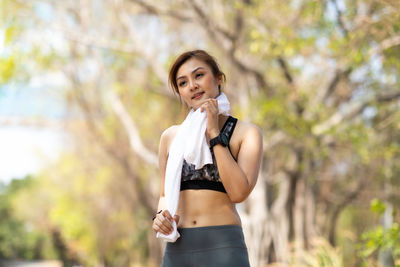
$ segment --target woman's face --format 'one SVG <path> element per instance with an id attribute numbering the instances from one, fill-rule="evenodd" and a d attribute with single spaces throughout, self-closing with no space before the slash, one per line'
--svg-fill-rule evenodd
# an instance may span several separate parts
<path id="1" fill-rule="evenodd" d="M 221 84 L 221 80 L 216 78 L 212 72 L 211 68 L 207 64 L 202 61 L 195 58 L 191 58 L 183 64 L 182 64 L 178 70 L 176 77 L 179 93 L 188 106 L 196 110 L 200 105 L 202 100 L 210 98 L 216 98 L 219 94 L 219 90 L 217 86 Z"/>

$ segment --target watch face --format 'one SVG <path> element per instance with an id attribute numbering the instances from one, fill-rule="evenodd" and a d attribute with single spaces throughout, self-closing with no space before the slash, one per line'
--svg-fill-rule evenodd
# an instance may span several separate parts
<path id="1" fill-rule="evenodd" d="M 228 146 L 229 144 L 229 140 L 227 136 L 223 134 L 220 135 L 220 136 L 222 143 L 224 146 Z"/>

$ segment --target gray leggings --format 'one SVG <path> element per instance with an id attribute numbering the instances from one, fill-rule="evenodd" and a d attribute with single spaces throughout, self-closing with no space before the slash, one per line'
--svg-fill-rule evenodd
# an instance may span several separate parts
<path id="1" fill-rule="evenodd" d="M 249 262 L 248 255 L 241 226 L 233 225 L 225 225 L 221 226 L 213 226 L 190 228 L 182 228 L 178 230 L 181 236 L 175 243 L 167 243 L 163 260 L 162 267 L 230 267 L 250 267 Z"/>

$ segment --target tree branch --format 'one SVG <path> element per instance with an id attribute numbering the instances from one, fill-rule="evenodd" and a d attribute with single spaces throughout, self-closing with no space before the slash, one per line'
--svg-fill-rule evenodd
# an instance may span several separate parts
<path id="1" fill-rule="evenodd" d="M 231 33 L 224 29 L 216 23 L 209 17 L 206 14 L 197 3 L 193 0 L 188 1 L 191 6 L 200 20 L 201 23 L 205 26 L 206 30 L 210 31 L 214 37 L 216 37 L 216 33 L 218 33 L 228 40 L 232 41 L 235 39 L 235 35 Z"/>
<path id="2" fill-rule="evenodd" d="M 348 68 L 345 71 L 337 70 L 336 69 L 336 73 L 334 77 L 325 91 L 325 93 L 322 99 L 323 102 L 325 103 L 328 98 L 332 95 L 337 87 L 337 86 L 342 78 L 347 77 L 349 76 L 352 71 L 352 67 Z"/>
<path id="3" fill-rule="evenodd" d="M 258 87 L 270 91 L 271 87 L 267 83 L 262 74 L 258 71 L 246 65 L 235 56 L 235 42 L 239 37 L 238 35 L 234 35 L 223 29 L 210 19 L 202 9 L 196 4 L 194 0 L 190 0 L 189 2 L 200 20 L 200 24 L 203 26 L 213 42 L 217 44 L 222 44 L 225 42 L 218 37 L 222 36 L 226 39 L 224 40 L 229 42 L 229 47 L 224 47 L 224 53 L 227 54 L 232 63 L 241 71 L 249 74 L 254 77 L 257 83 Z M 240 20 L 240 14 L 238 14 L 238 19 L 237 26 L 239 29 L 244 26 L 242 26 Z"/>
<path id="4" fill-rule="evenodd" d="M 282 143 L 282 142 L 287 141 L 289 140 L 288 136 L 285 132 L 278 130 L 280 131 L 277 131 L 271 136 L 270 137 L 264 136 L 263 141 L 263 149 L 264 151 L 268 151 L 272 149 L 275 146 Z"/>
<path id="5" fill-rule="evenodd" d="M 184 22 L 193 22 L 192 18 L 191 18 L 180 13 L 174 10 L 163 10 L 157 6 L 149 5 L 151 4 L 144 2 L 146 1 L 138 0 L 131 0 L 131 2 L 136 4 L 141 7 L 149 14 L 164 16 L 167 16 L 178 20 Z"/>
<path id="6" fill-rule="evenodd" d="M 146 162 L 154 166 L 158 166 L 158 158 L 156 154 L 146 148 L 140 138 L 139 133 L 135 124 L 131 117 L 126 110 L 119 98 L 114 91 L 110 90 L 109 89 L 108 94 L 111 106 L 115 113 L 121 121 L 127 132 L 132 150 L 140 157 Z"/>
<path id="7" fill-rule="evenodd" d="M 384 40 L 376 47 L 370 50 L 369 55 L 370 56 L 372 56 L 382 52 L 385 50 L 390 48 L 396 46 L 400 45 L 400 35 L 394 35 L 396 36 L 392 36 Z"/>
<path id="8" fill-rule="evenodd" d="M 231 61 L 232 61 L 239 70 L 245 73 L 247 73 L 253 76 L 255 79 L 259 88 L 263 89 L 267 91 L 272 92 L 272 87 L 267 83 L 262 74 L 258 71 L 250 67 L 245 65 L 245 64 L 235 57 L 233 53 L 231 53 L 230 56 Z"/>
<path id="9" fill-rule="evenodd" d="M 230 33 L 228 30 L 224 29 L 209 17 L 194 0 L 190 0 L 188 3 L 194 12 L 198 19 L 199 24 L 203 27 L 213 42 L 221 46 L 221 44 L 225 44 L 223 47 L 224 53 L 228 55 L 233 64 L 240 70 L 253 76 L 260 88 L 267 89 L 272 88 L 267 83 L 262 74 L 258 71 L 244 64 L 244 63 L 234 56 L 235 48 L 235 42 L 239 37 L 239 35 L 243 26 L 243 19 L 241 19 L 241 14 L 237 14 L 235 23 L 235 27 L 238 31 L 234 33 Z M 164 10 L 156 6 L 151 5 L 141 0 L 131 0 L 131 2 L 140 6 L 150 14 L 164 16 L 168 16 L 183 22 L 195 22 L 194 18 L 181 15 L 180 13 Z"/>
<path id="10" fill-rule="evenodd" d="M 321 123 L 316 125 L 312 128 L 312 132 L 317 136 L 321 135 L 331 129 L 335 126 L 339 124 L 344 120 L 353 118 L 358 115 L 369 105 L 375 101 L 380 102 L 388 102 L 396 99 L 400 97 L 400 92 L 387 93 L 389 94 L 380 95 L 374 98 L 366 100 L 362 102 L 358 102 L 354 103 L 348 108 L 344 111 L 340 110 L 334 114 L 327 120 Z"/>
<path id="11" fill-rule="evenodd" d="M 130 37 L 135 45 L 135 48 L 140 51 L 141 51 L 141 55 L 146 61 L 150 66 L 160 81 L 163 83 L 165 90 L 170 97 L 174 97 L 172 90 L 168 90 L 168 83 L 167 85 L 168 78 L 168 74 L 162 66 L 155 58 L 153 53 L 147 49 L 148 45 L 142 40 L 135 31 L 134 26 L 131 21 L 130 17 L 128 15 L 124 10 L 120 9 L 119 12 L 121 21 L 127 30 Z"/>
<path id="12" fill-rule="evenodd" d="M 284 74 L 284 76 L 287 82 L 292 85 L 294 84 L 293 78 L 290 72 L 285 59 L 284 60 L 283 56 L 279 56 L 278 58 L 278 62 Z"/>
<path id="13" fill-rule="evenodd" d="M 71 68 L 67 73 L 69 76 L 72 83 L 72 88 L 75 93 L 73 96 L 78 106 L 82 109 L 85 123 L 89 133 L 95 141 L 100 144 L 101 149 L 121 166 L 129 179 L 127 179 L 132 186 L 135 192 L 134 194 L 130 194 L 125 191 L 122 192 L 133 206 L 135 206 L 135 200 L 143 205 L 149 214 L 154 213 L 154 202 L 153 204 L 154 195 L 151 190 L 145 191 L 141 181 L 129 162 L 127 156 L 121 153 L 121 152 L 115 145 L 109 144 L 104 140 L 104 136 L 100 133 L 96 117 L 93 113 L 96 108 L 91 105 L 87 98 L 83 93 L 82 86 L 77 78 L 75 71 L 76 70 Z M 127 113 L 121 103 L 121 106 L 118 114 Z M 100 73 L 106 71 L 104 65 L 100 63 Z M 112 106 L 118 109 L 118 102 L 116 105 Z M 74 49 L 73 50 L 73 55 L 77 56 Z M 124 125 L 124 121 L 120 118 L 121 121 Z M 139 152 L 138 157 L 142 156 Z"/>
<path id="14" fill-rule="evenodd" d="M 341 11 L 338 6 L 337 1 L 338 0 L 334 0 L 330 1 L 332 2 L 335 8 L 337 17 L 337 20 L 339 27 L 342 31 L 346 38 L 348 35 L 348 30 L 345 25 L 343 19 L 343 15 Z"/>
<path id="15" fill-rule="evenodd" d="M 356 199 L 356 198 L 363 189 L 366 183 L 364 179 L 359 179 L 359 181 L 355 189 L 347 194 L 343 200 L 337 205 L 333 213 L 331 220 L 331 224 L 329 232 L 329 241 L 332 246 L 336 246 L 336 231 L 337 221 L 341 212 L 348 205 L 354 200 Z"/>

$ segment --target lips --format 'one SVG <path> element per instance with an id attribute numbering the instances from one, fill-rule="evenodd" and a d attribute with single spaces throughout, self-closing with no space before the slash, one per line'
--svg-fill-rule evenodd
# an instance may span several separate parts
<path id="1" fill-rule="evenodd" d="M 198 99 L 205 93 L 203 92 L 198 92 L 200 93 L 195 93 L 192 97 L 192 99 Z"/>

